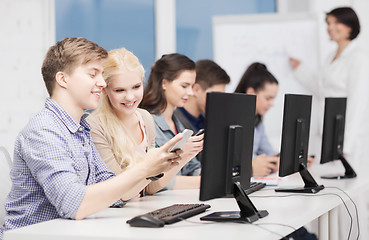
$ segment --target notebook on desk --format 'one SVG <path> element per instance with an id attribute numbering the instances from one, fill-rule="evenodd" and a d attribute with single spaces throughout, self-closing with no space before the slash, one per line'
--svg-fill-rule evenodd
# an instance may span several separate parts
<path id="1" fill-rule="evenodd" d="M 278 186 L 281 179 L 278 175 L 278 173 L 274 173 L 264 177 L 252 177 L 251 180 L 253 182 L 258 182 L 265 183 L 267 187 L 268 186 Z"/>

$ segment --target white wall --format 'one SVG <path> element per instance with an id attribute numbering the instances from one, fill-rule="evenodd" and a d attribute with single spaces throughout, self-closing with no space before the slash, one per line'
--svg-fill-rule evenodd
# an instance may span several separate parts
<path id="1" fill-rule="evenodd" d="M 40 71 L 43 58 L 47 50 L 55 41 L 54 0 L 0 0 L 0 30 L 1 34 L 0 43 L 0 64 L 2 93 L 0 97 L 0 145 L 4 146 L 12 153 L 15 139 L 19 132 L 33 115 L 37 113 L 43 106 L 47 94 L 43 82 Z M 362 31 L 359 36 L 359 40 L 368 51 L 369 45 L 364 43 L 369 42 L 369 0 L 304 0 L 302 5 L 294 6 L 294 0 L 279 0 L 279 7 L 285 12 L 302 12 L 301 6 L 305 7 L 307 11 L 318 14 L 320 18 L 320 33 L 321 57 L 323 58 L 332 45 L 329 41 L 325 30 L 324 13 L 335 7 L 346 5 L 352 6 L 358 14 L 362 25 Z M 157 28 L 168 29 L 160 34 L 161 39 L 157 48 L 157 57 L 163 53 L 175 51 L 175 35 L 173 31 L 175 24 L 175 0 L 157 0 L 158 3 L 162 3 L 160 11 L 170 11 L 173 23 L 168 23 L 164 15 L 159 19 Z M 164 38 L 166 34 L 170 34 L 170 40 Z"/>
<path id="2" fill-rule="evenodd" d="M 356 12 L 358 14 L 361 26 L 361 31 L 357 39 L 361 47 L 369 53 L 369 45 L 367 44 L 369 41 L 369 0 L 301 0 L 301 5 L 296 5 L 296 0 L 278 0 L 278 12 L 282 14 L 308 12 L 312 15 L 317 16 L 318 26 L 318 48 L 319 66 L 325 60 L 329 52 L 333 51 L 336 47 L 335 42 L 330 41 L 327 32 L 327 26 L 325 21 L 326 13 L 335 8 L 345 6 L 351 6 Z M 320 135 L 317 135 L 316 129 L 311 129 L 309 152 L 319 156 L 321 147 L 321 139 Z M 273 129 L 280 129 L 279 122 L 271 121 L 267 121 L 269 113 L 266 116 L 265 123 L 266 131 L 268 136 L 273 137 Z M 314 112 L 314 103 L 313 101 L 312 126 L 313 127 L 319 119 L 313 119 L 315 115 Z M 273 148 L 279 149 L 279 142 L 272 139 Z"/>
<path id="3" fill-rule="evenodd" d="M 323 61 L 329 52 L 336 47 L 335 43 L 329 40 L 329 37 L 326 30 L 326 26 L 325 19 L 326 15 L 325 13 L 337 7 L 348 6 L 352 7 L 358 15 L 360 21 L 361 27 L 361 31 L 357 39 L 362 48 L 366 49 L 369 53 L 369 45 L 367 44 L 369 41 L 369 15 L 368 17 L 369 9 L 369 1 L 367 0 L 331 0 L 323 0 L 325 1 L 317 0 L 312 1 L 310 12 L 316 13 L 319 19 L 319 23 L 320 47 L 320 53 L 321 61 Z"/>
<path id="4" fill-rule="evenodd" d="M 176 9 L 175 4 L 175 0 L 155 0 L 155 58 L 156 60 L 161 58 L 162 55 L 165 54 L 176 52 L 176 15 L 175 13 Z"/>
<path id="5" fill-rule="evenodd" d="M 0 70 L 1 74 L 0 81 L 2 92 L 0 95 L 0 145 L 6 147 L 12 156 L 13 149 L 16 136 L 34 114 L 38 112 L 42 108 L 47 95 L 41 75 L 41 67 L 44 56 L 49 46 L 55 42 L 54 5 L 54 0 L 0 0 L 0 30 L 1 34 L 0 43 Z"/>

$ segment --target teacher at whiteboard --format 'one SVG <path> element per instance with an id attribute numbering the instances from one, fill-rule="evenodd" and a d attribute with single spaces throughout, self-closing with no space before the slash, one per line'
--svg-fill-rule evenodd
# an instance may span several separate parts
<path id="1" fill-rule="evenodd" d="M 344 153 L 355 165 L 360 164 L 358 157 L 354 158 L 353 154 L 357 155 L 358 151 L 362 151 L 365 149 L 364 144 L 360 147 L 357 143 L 368 143 L 369 129 L 369 96 L 368 92 L 369 86 L 369 56 L 362 50 L 358 46 L 354 39 L 357 37 L 360 31 L 360 24 L 357 15 L 351 7 L 342 7 L 334 9 L 326 14 L 327 30 L 331 40 L 337 42 L 337 49 L 329 55 L 319 72 L 314 74 L 302 63 L 297 59 L 290 57 L 289 62 L 295 73 L 296 78 L 303 84 L 309 88 L 319 99 L 323 106 L 325 97 L 347 97 L 346 122 L 344 146 Z"/>

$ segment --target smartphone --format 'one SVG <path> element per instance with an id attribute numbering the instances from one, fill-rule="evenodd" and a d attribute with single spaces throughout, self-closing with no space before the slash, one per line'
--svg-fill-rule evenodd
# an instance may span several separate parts
<path id="1" fill-rule="evenodd" d="M 193 133 L 193 131 L 188 129 L 186 129 L 182 132 L 183 134 L 183 138 L 171 147 L 169 150 L 171 152 L 175 151 L 182 148 L 183 146 L 192 135 Z"/>
<path id="2" fill-rule="evenodd" d="M 198 136 L 204 133 L 206 131 L 203 129 L 199 129 L 195 135 L 193 136 Z"/>

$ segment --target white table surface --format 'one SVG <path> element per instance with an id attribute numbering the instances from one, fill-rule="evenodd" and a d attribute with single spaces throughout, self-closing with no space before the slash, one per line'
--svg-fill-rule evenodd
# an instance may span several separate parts
<path id="1" fill-rule="evenodd" d="M 317 194 L 301 194 L 277 193 L 271 188 L 266 188 L 254 193 L 249 196 L 257 209 L 269 211 L 268 216 L 251 224 L 245 223 L 220 223 L 200 221 L 200 217 L 215 211 L 239 210 L 237 203 L 233 198 L 227 198 L 215 199 L 204 202 L 211 205 L 210 209 L 206 212 L 177 223 L 160 228 L 138 228 L 130 227 L 125 221 L 137 215 L 176 203 L 199 203 L 199 190 L 180 190 L 166 191 L 142 198 L 132 200 L 122 208 L 108 208 L 83 220 L 74 220 L 58 219 L 4 232 L 4 240 L 26 239 L 31 240 L 56 239 L 169 239 L 238 239 L 242 237 L 249 239 L 279 239 L 300 227 L 325 214 L 342 204 L 341 199 L 333 194 L 337 194 L 347 201 L 347 196 L 337 189 L 328 187 L 338 187 L 344 190 L 353 197 L 369 190 L 369 181 L 368 172 L 363 169 L 357 171 L 358 177 L 354 179 L 340 180 L 324 180 L 319 177 L 321 173 L 328 173 L 343 172 L 340 163 L 320 165 L 316 164 L 310 171 L 319 184 L 324 184 L 326 188 Z M 282 179 L 280 186 L 303 185 L 298 173 Z"/>

